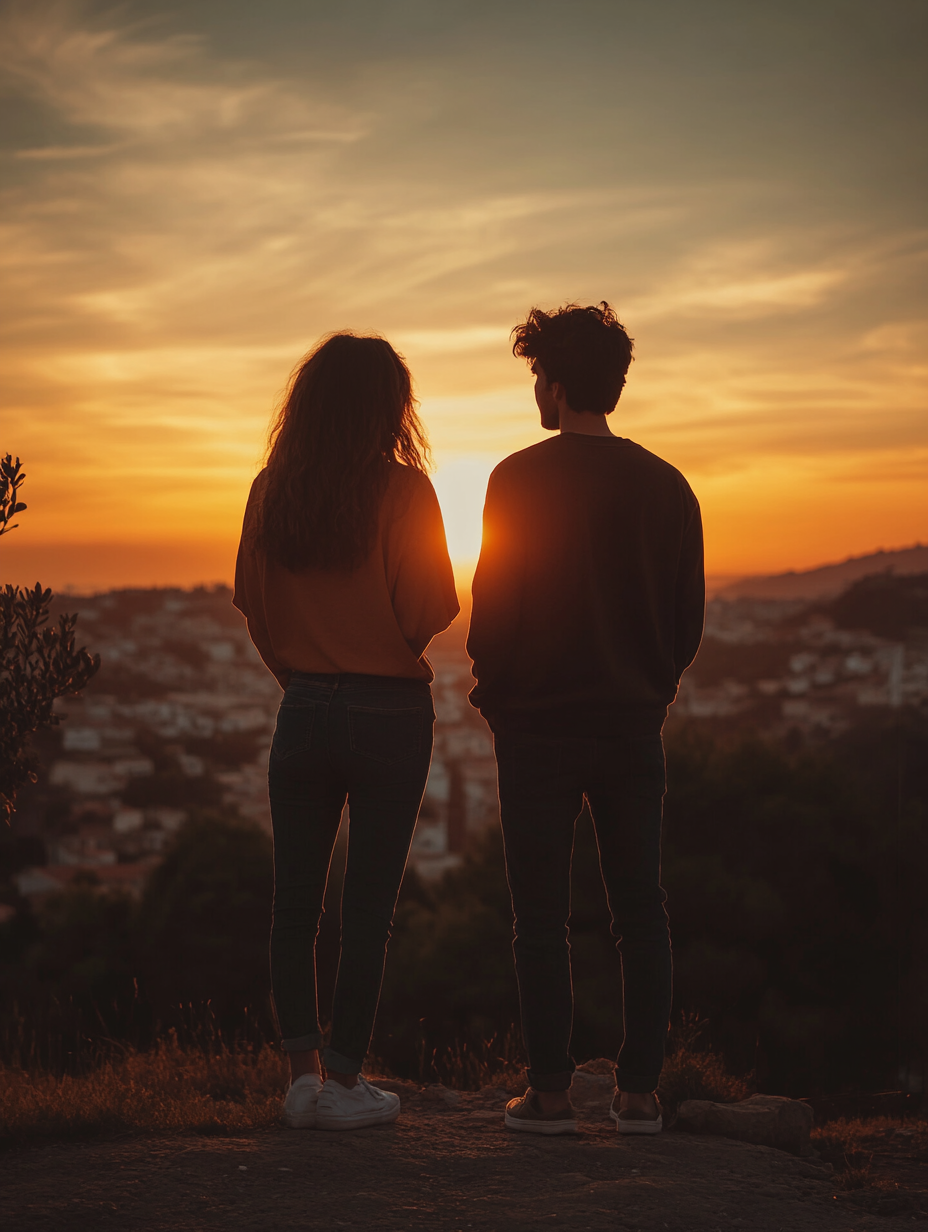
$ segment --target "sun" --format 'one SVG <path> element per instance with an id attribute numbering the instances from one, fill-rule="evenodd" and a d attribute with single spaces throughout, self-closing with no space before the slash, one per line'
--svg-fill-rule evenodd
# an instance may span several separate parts
<path id="1" fill-rule="evenodd" d="M 496 461 L 483 456 L 461 456 L 453 459 L 439 466 L 433 480 L 442 510 L 450 556 L 456 566 L 465 566 L 476 561 L 480 551 L 483 507 L 488 479 Z"/>

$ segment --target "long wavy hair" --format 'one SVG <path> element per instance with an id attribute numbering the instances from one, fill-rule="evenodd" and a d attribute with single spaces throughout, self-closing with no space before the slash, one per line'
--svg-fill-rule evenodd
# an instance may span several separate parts
<path id="1" fill-rule="evenodd" d="M 383 339 L 344 332 L 327 336 L 297 367 L 270 433 L 265 482 L 256 524 L 257 546 L 272 560 L 292 570 L 308 568 L 348 570 L 358 566 L 373 549 L 391 462 L 399 462 L 425 473 L 429 458 L 428 443 L 416 411 L 410 373 L 402 357 Z"/>

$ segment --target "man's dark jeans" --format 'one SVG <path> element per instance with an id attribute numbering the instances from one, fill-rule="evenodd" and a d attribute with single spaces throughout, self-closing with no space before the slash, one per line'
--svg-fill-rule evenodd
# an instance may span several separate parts
<path id="1" fill-rule="evenodd" d="M 624 1092 L 651 1092 L 658 1086 L 671 1007 L 672 964 L 665 896 L 660 884 L 660 837 L 665 775 L 664 755 L 660 734 L 603 738 L 542 736 L 497 732 L 496 737 L 502 827 L 515 922 L 514 949 L 530 1083 L 536 1090 L 549 1091 L 567 1089 L 575 1065 L 569 1053 L 573 1006 L 567 921 L 570 913 L 570 869 L 575 822 L 586 798 L 593 816 L 603 876 L 623 972 L 625 1036 L 617 1061 L 616 1084 Z"/>
<path id="2" fill-rule="evenodd" d="M 434 718 L 430 688 L 424 681 L 353 674 L 331 675 L 295 672 L 282 700 L 269 761 L 269 789 L 274 836 L 275 889 L 271 949 L 272 988 L 285 1051 L 317 1049 L 322 1044 L 317 1005 L 315 949 L 330 862 L 346 798 L 350 814 L 349 845 L 341 908 L 341 951 L 333 1004 L 331 1041 L 324 1058 L 327 1069 L 348 1074 L 359 1072 L 370 1044 L 395 906 L 429 769 Z"/>

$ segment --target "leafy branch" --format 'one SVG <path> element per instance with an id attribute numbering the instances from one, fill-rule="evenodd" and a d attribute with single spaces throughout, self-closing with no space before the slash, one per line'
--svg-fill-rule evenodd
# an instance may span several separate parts
<path id="1" fill-rule="evenodd" d="M 26 476 L 22 473 L 20 459 L 17 457 L 14 463 L 12 455 L 8 454 L 0 462 L 0 536 L 18 527 L 18 523 L 9 524 L 11 519 L 27 508 L 26 504 L 18 501 L 17 497 L 18 491 Z"/>

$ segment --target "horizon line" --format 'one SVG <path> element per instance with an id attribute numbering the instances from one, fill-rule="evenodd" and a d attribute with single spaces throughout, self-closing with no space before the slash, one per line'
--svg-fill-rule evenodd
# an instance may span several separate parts
<path id="1" fill-rule="evenodd" d="M 4 536 L 0 544 L 0 580 L 21 586 L 48 585 L 55 593 L 87 597 L 120 590 L 191 590 L 233 586 L 235 547 L 232 543 L 173 543 L 165 541 L 48 541 L 44 543 L 19 543 Z M 761 570 L 710 570 L 705 574 L 709 598 L 727 586 L 753 579 L 797 577 L 873 558 L 924 550 L 928 545 L 919 541 L 896 547 L 881 547 L 810 566 Z M 75 578 L 42 582 L 40 576 L 26 583 L 25 579 L 35 571 L 67 578 L 68 564 L 41 559 L 74 552 L 84 558 L 74 569 Z M 456 584 L 468 592 L 477 561 L 472 557 L 452 559 Z M 149 561 L 147 568 L 138 558 L 152 552 L 163 559 L 159 562 Z M 110 561 L 87 559 L 99 555 L 110 556 Z M 226 558 L 228 566 L 219 565 L 217 555 Z M 23 557 L 38 557 L 31 566 Z M 144 567 L 133 577 L 133 565 Z M 12 565 L 13 569 L 2 569 L 2 564 Z"/>

